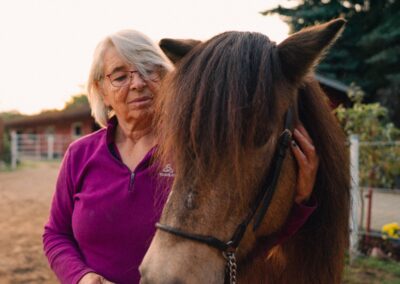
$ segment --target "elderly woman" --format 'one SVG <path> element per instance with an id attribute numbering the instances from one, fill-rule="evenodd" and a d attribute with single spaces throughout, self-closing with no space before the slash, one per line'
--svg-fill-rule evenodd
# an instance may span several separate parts
<path id="1" fill-rule="evenodd" d="M 106 37 L 96 48 L 88 82 L 88 93 L 93 116 L 103 128 L 71 144 L 64 157 L 57 182 L 49 219 L 46 225 L 43 237 L 44 249 L 52 269 L 62 283 L 138 283 L 140 279 L 138 268 L 155 232 L 155 223 L 160 216 L 167 192 L 172 183 L 174 174 L 170 165 L 160 166 L 153 157 L 157 143 L 157 136 L 152 127 L 154 114 L 153 104 L 158 88 L 159 82 L 173 67 L 158 46 L 141 33 L 131 30 L 124 30 Z M 311 140 L 303 128 L 299 128 L 294 134 L 300 148 L 294 144 L 292 148 L 299 164 L 299 178 L 297 188 L 296 204 L 280 237 L 281 241 L 293 234 L 307 219 L 315 207 L 301 205 L 311 195 L 318 164 L 318 159 L 313 148 Z"/>

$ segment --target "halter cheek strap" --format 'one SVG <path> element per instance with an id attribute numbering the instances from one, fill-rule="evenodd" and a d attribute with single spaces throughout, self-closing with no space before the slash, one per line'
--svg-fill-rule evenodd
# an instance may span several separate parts
<path id="1" fill-rule="evenodd" d="M 261 205 L 257 213 L 254 217 L 253 231 L 255 231 L 260 225 L 268 209 L 275 191 L 280 174 L 281 170 L 288 146 L 292 137 L 291 130 L 285 129 L 282 135 L 281 134 L 280 145 L 278 151 L 275 158 L 275 166 L 273 170 L 273 173 L 271 178 L 268 177 L 264 180 L 261 193 L 262 197 Z"/>

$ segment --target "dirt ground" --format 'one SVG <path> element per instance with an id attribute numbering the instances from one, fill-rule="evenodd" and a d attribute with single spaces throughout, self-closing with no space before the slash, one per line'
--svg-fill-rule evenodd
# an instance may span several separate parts
<path id="1" fill-rule="evenodd" d="M 59 283 L 50 268 L 43 253 L 42 240 L 43 226 L 47 220 L 55 183 L 60 164 L 55 162 L 25 164 L 16 171 L 0 172 L 0 284 L 7 284 L 38 283 L 42 284 Z M 382 282 L 382 275 L 387 273 L 377 269 L 369 271 L 368 269 L 355 267 L 347 269 L 344 283 L 400 283 L 400 279 L 393 276 L 387 277 L 388 282 Z M 385 209 L 386 200 L 381 202 L 374 202 Z M 395 216 L 399 216 L 397 210 Z"/>
<path id="2" fill-rule="evenodd" d="M 34 163 L 36 164 L 26 165 L 15 171 L 9 172 L 0 172 L 0 284 L 17 283 L 42 283 L 46 284 L 58 282 L 49 268 L 47 261 L 43 253 L 42 244 L 42 239 L 43 225 L 47 220 L 50 204 L 59 167 L 59 163 Z"/>

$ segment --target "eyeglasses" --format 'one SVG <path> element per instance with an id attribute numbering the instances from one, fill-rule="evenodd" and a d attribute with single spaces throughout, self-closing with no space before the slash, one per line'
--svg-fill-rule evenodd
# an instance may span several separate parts
<path id="1" fill-rule="evenodd" d="M 148 75 L 144 79 L 142 74 L 140 74 L 138 70 L 126 71 L 117 71 L 110 74 L 106 75 L 109 79 L 112 86 L 117 87 L 122 87 L 132 83 L 131 82 L 131 81 L 133 77 L 133 74 L 137 74 L 139 76 L 144 80 L 158 81 L 159 79 L 159 75 L 155 68 L 154 70 L 151 70 L 147 71 Z"/>
<path id="2" fill-rule="evenodd" d="M 139 72 L 136 70 L 132 70 L 134 71 L 117 71 L 107 75 L 105 76 L 108 77 L 112 86 L 117 87 L 122 87 L 127 85 L 130 84 L 131 81 L 134 73 L 140 76 Z"/>

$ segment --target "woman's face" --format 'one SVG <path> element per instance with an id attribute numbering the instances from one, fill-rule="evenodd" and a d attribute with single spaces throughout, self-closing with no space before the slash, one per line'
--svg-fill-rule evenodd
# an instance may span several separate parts
<path id="1" fill-rule="evenodd" d="M 105 51 L 104 58 L 104 79 L 102 83 L 102 90 L 104 102 L 107 106 L 111 107 L 115 112 L 119 121 L 122 121 L 136 123 L 142 123 L 152 119 L 153 115 L 153 99 L 154 95 L 150 90 L 148 86 L 148 82 L 144 80 L 142 76 L 137 70 L 135 66 L 126 62 L 120 55 L 115 48 L 112 46 Z M 151 76 L 152 84 L 159 84 L 159 76 L 154 76 L 154 74 Z"/>

